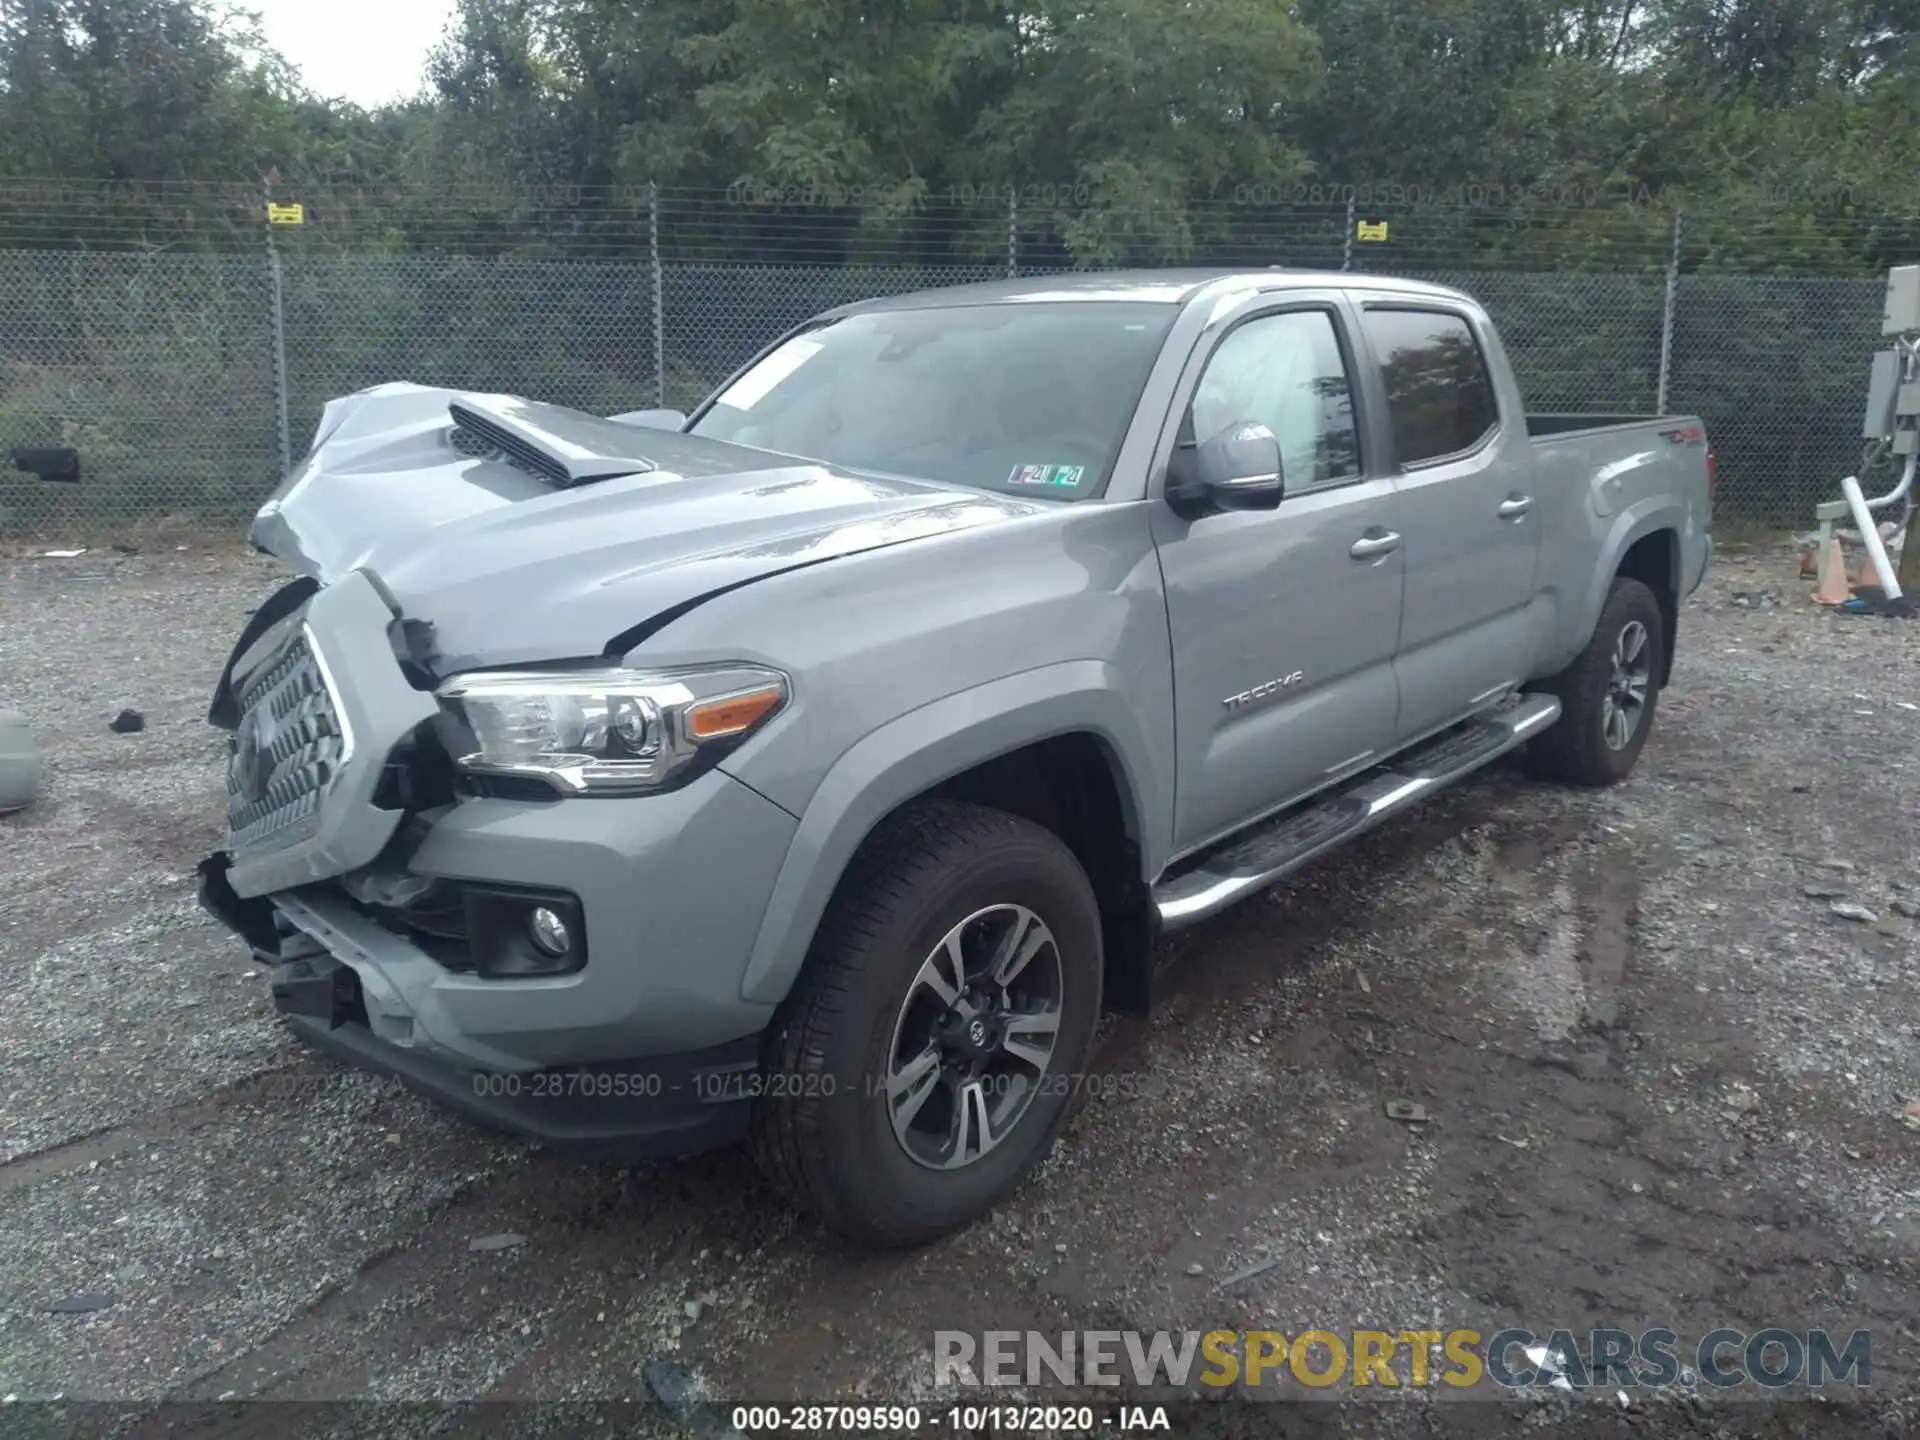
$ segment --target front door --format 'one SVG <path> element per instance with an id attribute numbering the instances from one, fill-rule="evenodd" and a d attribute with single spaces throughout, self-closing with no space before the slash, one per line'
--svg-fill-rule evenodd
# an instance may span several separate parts
<path id="1" fill-rule="evenodd" d="M 1533 602 L 1540 529 L 1525 421 L 1511 396 L 1504 416 L 1480 335 L 1468 313 L 1406 301 L 1374 301 L 1363 307 L 1361 325 L 1383 394 L 1397 469 L 1406 579 L 1404 615 L 1397 666 L 1400 712 L 1397 742 L 1407 744 L 1464 716 L 1522 682 L 1535 647 Z"/>
<path id="2" fill-rule="evenodd" d="M 1334 781 L 1390 747 L 1396 726 L 1396 685 L 1392 665 L 1401 618 L 1403 570 L 1396 489 L 1390 474 L 1372 469 L 1353 382 L 1355 347 L 1339 297 L 1311 298 L 1294 294 L 1284 308 L 1256 300 L 1224 319 L 1180 410 L 1201 443 L 1240 421 L 1264 423 L 1281 442 L 1285 494 L 1277 510 L 1181 516 L 1163 505 L 1154 518 L 1170 618 L 1176 694 L 1177 759 L 1175 849 L 1188 853 Z"/>

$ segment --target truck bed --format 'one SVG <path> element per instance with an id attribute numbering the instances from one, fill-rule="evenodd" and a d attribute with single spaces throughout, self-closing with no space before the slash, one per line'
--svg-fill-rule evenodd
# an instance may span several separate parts
<path id="1" fill-rule="evenodd" d="M 1662 421 L 1673 421 L 1678 417 L 1642 414 L 1608 413 L 1529 413 L 1525 417 L 1528 435 L 1537 440 L 1582 432 L 1651 424 Z"/>

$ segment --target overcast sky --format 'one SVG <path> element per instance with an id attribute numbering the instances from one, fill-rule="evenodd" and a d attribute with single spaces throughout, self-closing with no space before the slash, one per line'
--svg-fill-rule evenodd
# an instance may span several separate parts
<path id="1" fill-rule="evenodd" d="M 308 87 L 319 95 L 345 99 L 370 107 L 408 96 L 419 88 L 426 55 L 440 38 L 452 14 L 454 0 L 241 0 L 242 8 L 258 10 L 268 42 L 300 71 Z"/>

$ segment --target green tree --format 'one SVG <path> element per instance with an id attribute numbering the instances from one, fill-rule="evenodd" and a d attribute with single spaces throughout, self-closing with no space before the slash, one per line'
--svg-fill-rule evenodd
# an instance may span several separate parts
<path id="1" fill-rule="evenodd" d="M 731 177 L 706 169 L 705 136 L 694 107 L 699 81 L 682 58 L 682 43 L 713 28 L 725 6 L 685 0 L 460 0 L 450 33 L 428 63 L 435 103 L 416 118 L 417 165 L 432 164 L 444 178 L 505 178 L 530 185 L 723 184 Z"/>
<path id="2" fill-rule="evenodd" d="M 849 5 L 817 0 L 732 0 L 718 29 L 683 40 L 679 51 L 701 77 L 696 99 L 713 158 L 737 164 L 739 178 L 780 186 L 859 186 L 868 222 L 888 223 L 927 203 L 984 200 L 976 229 L 983 244 L 997 244 L 1004 229 L 1003 185 L 1031 201 L 1029 220 L 1056 228 L 1075 257 L 1090 261 L 1144 252 L 1170 258 L 1190 250 L 1201 227 L 1189 203 L 1232 183 L 1287 178 L 1304 169 L 1304 157 L 1284 138 L 1291 106 L 1313 86 L 1313 40 L 1288 7 L 1265 0 L 1107 0 L 1098 7 L 1047 0 L 1020 5 L 964 0 L 907 0 Z"/>
<path id="3" fill-rule="evenodd" d="M 262 44 L 253 19 L 194 0 L 12 0 L 0 9 L 0 169 L 13 174 L 113 180 L 226 180 L 255 178 L 280 159 L 299 150 L 305 136 L 295 83 L 285 64 Z"/>
<path id="4" fill-rule="evenodd" d="M 1288 6 L 1265 0 L 1121 0 L 1095 7 L 1049 0 L 1034 7 L 1021 26 L 1011 94 L 983 115 L 976 132 L 981 143 L 975 162 L 984 172 L 1037 183 L 1042 197 L 1086 185 L 1094 198 L 1090 213 L 1073 226 L 1069 237 L 1080 256 L 1093 259 L 1124 239 L 1121 214 L 1159 211 L 1167 218 L 1156 228 L 1162 249 L 1177 256 L 1197 230 L 1189 201 L 1224 198 L 1236 183 L 1285 182 L 1305 173 L 1310 162 L 1290 133 L 1320 84 L 1320 55 L 1313 35 Z M 1056 207 L 1064 221 L 1079 195 Z"/>
<path id="5" fill-rule="evenodd" d="M 788 187 L 859 187 L 869 210 L 898 215 L 973 172 L 967 148 L 978 115 L 1005 100 L 1014 83 L 1013 60 L 1020 17 L 1012 8 L 965 0 L 896 0 L 851 4 L 827 0 L 733 0 L 719 7 L 725 23 L 682 40 L 678 52 L 698 78 L 695 99 L 710 156 L 737 169 L 725 178 Z"/>

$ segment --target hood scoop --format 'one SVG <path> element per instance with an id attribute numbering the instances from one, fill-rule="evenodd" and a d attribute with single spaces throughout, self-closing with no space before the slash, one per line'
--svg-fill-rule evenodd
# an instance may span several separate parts
<path id="1" fill-rule="evenodd" d="M 654 463 L 641 457 L 605 453 L 589 446 L 583 446 L 540 423 L 533 413 L 548 407 L 499 402 L 469 395 L 450 401 L 447 410 L 458 428 L 456 444 L 463 438 L 459 431 L 486 447 L 497 450 L 519 468 L 564 489 L 656 470 Z"/>

